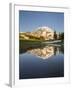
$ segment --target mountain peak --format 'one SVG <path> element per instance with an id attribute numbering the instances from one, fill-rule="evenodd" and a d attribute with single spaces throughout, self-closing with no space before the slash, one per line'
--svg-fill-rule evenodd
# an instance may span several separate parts
<path id="1" fill-rule="evenodd" d="M 51 29 L 51 28 L 44 26 L 36 28 L 33 32 L 28 32 L 24 33 L 24 37 L 22 33 L 21 34 L 20 36 L 25 38 L 26 39 L 31 38 L 43 40 L 50 40 L 51 39 L 52 40 L 54 36 L 54 30 Z"/>
<path id="2" fill-rule="evenodd" d="M 46 26 L 41 26 L 43 27 L 39 27 L 35 30 L 38 31 L 47 31 L 52 32 L 54 31 L 50 28 Z"/>

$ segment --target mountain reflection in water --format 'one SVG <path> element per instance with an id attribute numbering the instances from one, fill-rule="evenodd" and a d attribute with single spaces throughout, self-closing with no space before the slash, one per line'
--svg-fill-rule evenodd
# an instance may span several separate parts
<path id="1" fill-rule="evenodd" d="M 19 61 L 19 79 L 24 79 L 39 78 L 43 78 L 58 77 L 64 77 L 64 46 L 62 45 L 49 45 L 33 46 L 28 46 L 30 45 L 26 46 L 28 45 L 24 46 L 20 48 Z"/>
<path id="2" fill-rule="evenodd" d="M 42 58 L 42 59 L 46 59 L 52 56 L 52 55 L 56 55 L 61 53 L 64 53 L 64 48 L 63 45 L 62 46 L 61 45 L 56 45 L 54 46 L 54 45 L 47 45 L 47 46 L 42 46 L 42 47 L 39 47 L 37 48 L 37 47 L 36 48 L 32 48 L 32 47 L 27 48 L 27 50 L 24 50 L 23 48 L 22 53 L 26 53 L 27 52 L 28 53 L 35 55 L 36 56 Z M 25 52 L 26 51 L 26 52 Z"/>

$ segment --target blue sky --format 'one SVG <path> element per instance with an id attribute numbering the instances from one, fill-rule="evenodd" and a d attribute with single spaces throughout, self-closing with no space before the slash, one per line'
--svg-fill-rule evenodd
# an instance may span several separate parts
<path id="1" fill-rule="evenodd" d="M 42 12 L 38 11 L 40 12 L 36 11 L 28 11 L 20 10 L 19 13 L 19 31 L 22 32 L 29 32 L 34 31 L 36 28 L 40 27 L 45 26 L 49 27 L 53 29 L 57 32 L 63 32 L 64 30 L 64 13 L 52 12 Z"/>

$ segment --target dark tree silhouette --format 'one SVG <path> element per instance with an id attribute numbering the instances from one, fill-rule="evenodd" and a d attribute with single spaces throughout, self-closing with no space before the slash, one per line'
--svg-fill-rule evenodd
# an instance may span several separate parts
<path id="1" fill-rule="evenodd" d="M 64 40 L 64 33 L 62 31 L 61 36 L 61 40 Z"/>
<path id="2" fill-rule="evenodd" d="M 54 33 L 54 40 L 57 40 L 57 35 L 55 30 Z"/>
<path id="3" fill-rule="evenodd" d="M 59 39 L 63 41 L 64 41 L 64 32 L 60 33 L 59 34 Z"/>

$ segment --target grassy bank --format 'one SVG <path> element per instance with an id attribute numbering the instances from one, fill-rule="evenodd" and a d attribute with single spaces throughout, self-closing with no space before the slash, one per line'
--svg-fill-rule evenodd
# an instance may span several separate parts
<path id="1" fill-rule="evenodd" d="M 44 40 L 19 40 L 20 46 L 21 47 L 26 45 L 33 46 L 39 46 L 43 44 L 51 44 L 49 43 L 54 44 L 63 44 L 65 43 L 61 41 L 61 42 L 48 41 Z"/>
<path id="2" fill-rule="evenodd" d="M 39 40 L 19 40 L 20 44 L 28 45 L 29 43 L 29 45 L 36 44 L 40 44 L 42 42 Z"/>
<path id="3" fill-rule="evenodd" d="M 41 47 L 43 44 L 41 44 L 41 41 L 37 40 L 19 40 L 19 47 L 20 53 L 25 52 L 28 50 L 35 48 Z"/>
<path id="4" fill-rule="evenodd" d="M 52 46 L 56 46 L 59 45 L 57 46 L 62 45 L 64 44 L 62 42 L 58 43 L 51 43 L 53 44 L 49 43 L 42 43 L 46 41 L 44 40 L 45 41 L 41 40 L 19 40 L 19 47 L 20 53 L 23 53 L 27 51 L 28 50 L 30 50 L 36 48 L 40 48 L 44 47 L 48 45 L 49 47 L 49 45 Z M 49 40 L 48 42 L 50 42 Z"/>

